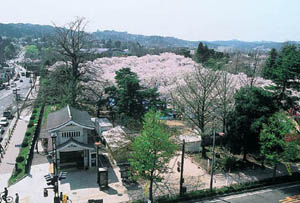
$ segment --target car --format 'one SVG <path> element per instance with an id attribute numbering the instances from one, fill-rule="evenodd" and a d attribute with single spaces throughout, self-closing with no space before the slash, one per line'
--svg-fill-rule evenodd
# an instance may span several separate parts
<path id="1" fill-rule="evenodd" d="M 6 117 L 8 119 L 12 119 L 13 117 L 13 113 L 12 115 L 11 110 L 8 109 L 3 112 L 3 117 Z"/>
<path id="2" fill-rule="evenodd" d="M 29 83 L 32 83 L 32 80 L 30 78 Z"/>
<path id="3" fill-rule="evenodd" d="M 5 87 L 6 90 L 10 90 L 10 87 L 8 86 Z"/>
<path id="4" fill-rule="evenodd" d="M 3 134 L 4 134 L 5 130 L 4 127 L 0 126 L 0 133 Z"/>
<path id="5" fill-rule="evenodd" d="M 21 80 L 20 78 L 20 82 L 23 82 L 22 78 Z"/>
<path id="6" fill-rule="evenodd" d="M 8 119 L 6 117 L 2 117 L 0 120 L 0 125 L 5 127 L 8 126 Z"/>

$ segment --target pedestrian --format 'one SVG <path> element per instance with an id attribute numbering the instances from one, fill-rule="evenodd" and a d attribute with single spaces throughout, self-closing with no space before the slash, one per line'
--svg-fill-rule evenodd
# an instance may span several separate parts
<path id="1" fill-rule="evenodd" d="M 4 151 L 4 147 L 3 149 L 1 142 L 0 144 L 0 155 L 2 159 L 3 157 Z"/>
<path id="2" fill-rule="evenodd" d="M 14 194 L 16 195 L 15 199 L 15 203 L 19 203 L 19 197 L 18 193 Z"/>
<path id="3" fill-rule="evenodd" d="M 6 203 L 7 201 L 8 191 L 6 187 L 5 186 L 4 191 L 2 197 L 2 198 Z"/>

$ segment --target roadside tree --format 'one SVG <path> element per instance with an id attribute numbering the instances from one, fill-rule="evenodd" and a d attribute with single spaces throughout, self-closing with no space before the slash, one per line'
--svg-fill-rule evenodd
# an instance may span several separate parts
<path id="1" fill-rule="evenodd" d="M 141 178 L 150 182 L 149 191 L 149 198 L 152 203 L 153 201 L 153 183 L 160 182 L 163 178 L 162 174 L 167 172 L 168 168 L 168 163 L 170 159 L 174 154 L 176 146 L 170 139 L 170 134 L 164 124 L 160 120 L 161 114 L 152 110 L 145 114 L 143 124 L 143 128 L 140 136 L 136 137 L 132 145 L 132 150 L 131 157 L 129 161 L 132 168 L 136 173 L 137 176 Z"/>
<path id="2" fill-rule="evenodd" d="M 227 145 L 232 152 L 238 154 L 243 152 L 243 159 L 246 160 L 246 157 L 249 152 L 257 152 L 259 149 L 259 134 L 263 123 L 267 122 L 267 119 L 274 113 L 278 110 L 278 106 L 274 97 L 271 93 L 261 88 L 253 87 L 242 87 L 235 95 L 235 103 L 234 110 L 230 113 L 228 121 Z"/>
<path id="3" fill-rule="evenodd" d="M 273 177 L 276 177 L 276 172 L 277 166 L 281 161 L 285 162 L 289 162 L 294 160 L 298 158 L 299 152 L 298 140 L 292 137 L 296 137 L 295 126 L 292 120 L 283 112 L 278 112 L 269 118 L 267 123 L 262 125 L 263 127 L 260 133 L 260 139 L 261 151 L 260 149 L 261 154 L 265 159 L 273 164 L 274 168 Z"/>
<path id="4" fill-rule="evenodd" d="M 227 133 L 227 124 L 229 115 L 232 110 L 233 110 L 234 106 L 234 99 L 235 91 L 234 82 L 233 78 L 229 76 L 229 75 L 226 71 L 222 71 L 220 74 L 220 79 L 217 86 L 216 86 L 218 93 L 216 104 L 217 107 L 215 112 L 217 116 L 220 120 L 222 124 L 222 130 L 226 135 Z"/>
<path id="5" fill-rule="evenodd" d="M 182 84 L 179 83 L 176 88 L 171 94 L 172 100 L 176 110 L 195 128 L 202 137 L 205 141 L 205 135 L 207 132 L 207 124 L 213 120 L 215 116 L 214 112 L 216 108 L 218 93 L 217 87 L 220 80 L 220 73 L 211 70 L 196 66 L 194 70 L 191 74 L 186 75 Z M 202 157 L 206 158 L 205 142 L 203 140 L 202 145 Z"/>
<path id="6" fill-rule="evenodd" d="M 61 60 L 65 62 L 65 66 L 71 74 L 71 78 L 68 82 L 71 86 L 71 97 L 70 104 L 75 107 L 78 103 L 77 101 L 78 97 L 81 93 L 82 88 L 81 87 L 82 83 L 86 82 L 88 80 L 83 76 L 86 76 L 90 69 L 84 64 L 86 61 L 88 53 L 87 48 L 88 50 L 89 35 L 85 31 L 87 23 L 84 18 L 77 18 L 76 20 L 63 27 L 59 27 L 55 25 L 56 34 L 54 38 L 56 45 L 57 49 L 57 53 L 61 56 Z"/>

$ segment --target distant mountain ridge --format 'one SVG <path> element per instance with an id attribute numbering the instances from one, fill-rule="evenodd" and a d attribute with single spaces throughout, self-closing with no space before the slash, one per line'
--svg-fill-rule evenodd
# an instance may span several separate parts
<path id="1" fill-rule="evenodd" d="M 19 23 L 17 24 L 4 24 L 0 23 L 0 36 L 4 36 L 16 38 L 27 37 L 37 38 L 40 37 L 49 36 L 49 35 L 54 33 L 54 27 L 49 25 L 28 24 Z"/>
<path id="2" fill-rule="evenodd" d="M 136 34 L 131 34 L 127 32 L 121 32 L 105 30 L 106 31 L 99 31 L 99 30 L 90 34 L 94 35 L 98 40 L 107 40 L 111 39 L 113 41 L 130 41 L 137 42 L 142 45 L 148 47 L 181 47 L 196 48 L 200 41 L 192 41 L 179 39 L 174 37 L 152 36 L 148 36 Z M 30 37 L 34 38 L 41 37 L 46 37 L 54 33 L 54 27 L 49 25 L 25 24 L 20 23 L 16 24 L 4 24 L 0 23 L 0 36 L 15 37 L 13 38 Z M 208 45 L 211 48 L 218 48 L 222 47 L 228 50 L 232 49 L 235 50 L 250 50 L 254 49 L 267 50 L 274 48 L 279 49 L 283 44 L 282 42 L 262 41 L 252 42 L 248 42 L 236 40 L 223 41 L 217 40 L 219 41 L 202 41 L 203 43 Z M 293 41 L 289 43 L 291 43 L 300 45 L 300 42 Z"/>
<path id="3" fill-rule="evenodd" d="M 197 47 L 199 43 L 199 41 L 192 41 L 184 40 L 173 37 L 166 37 L 158 36 L 152 35 L 154 36 L 149 36 L 134 34 L 130 34 L 127 32 L 121 32 L 105 30 L 106 31 L 98 31 L 93 33 L 98 39 L 103 40 L 109 40 L 109 39 L 117 41 L 135 41 L 141 44 L 142 45 L 149 47 Z"/>

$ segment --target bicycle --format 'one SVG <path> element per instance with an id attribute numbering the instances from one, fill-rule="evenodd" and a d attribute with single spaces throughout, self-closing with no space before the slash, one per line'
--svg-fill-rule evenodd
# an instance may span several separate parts
<path id="1" fill-rule="evenodd" d="M 6 201 L 6 203 L 12 203 L 13 201 L 13 197 L 9 196 L 7 196 Z M 5 202 L 2 197 L 4 194 L 4 192 L 2 192 L 0 196 L 0 203 L 3 203 L 1 202 L 5 203 Z"/>

